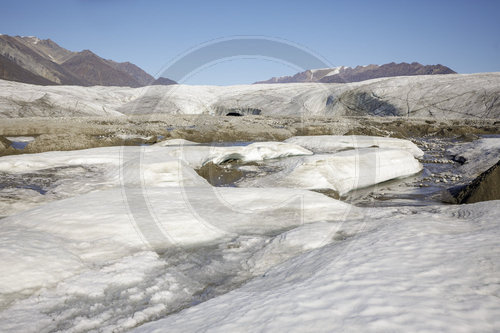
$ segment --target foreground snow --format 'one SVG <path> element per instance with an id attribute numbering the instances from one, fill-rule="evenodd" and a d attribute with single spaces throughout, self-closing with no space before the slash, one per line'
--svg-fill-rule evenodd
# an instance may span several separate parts
<path id="1" fill-rule="evenodd" d="M 126 147 L 108 147 L 66 152 L 52 152 L 4 157 L 0 159 L 0 171 L 23 174 L 35 171 L 82 168 L 75 171 L 72 178 L 58 179 L 45 200 L 54 202 L 2 219 L 4 241 L 0 246 L 6 267 L 0 280 L 0 292 L 7 294 L 48 286 L 81 270 L 87 265 L 115 259 L 159 244 L 148 244 L 149 240 L 144 238 L 130 210 L 136 201 L 146 200 L 149 204 L 145 208 L 164 232 L 162 248 L 208 244 L 244 233 L 265 234 L 320 220 L 342 220 L 355 211 L 351 206 L 316 193 L 296 189 L 213 188 L 179 157 L 191 156 L 185 160 L 198 168 L 208 161 L 219 163 L 229 158 L 237 158 L 247 161 L 259 161 L 263 159 L 292 155 L 313 154 L 300 146 L 275 142 L 253 144 L 245 147 L 176 146 Z M 19 210 L 43 204 L 43 200 L 19 205 Z M 40 265 L 27 264 L 27 258 L 35 258 Z M 90 166 L 95 168 L 93 173 L 88 173 Z M 26 189 L 19 189 L 22 195 Z M 139 169 L 141 174 L 134 174 Z"/>
<path id="2" fill-rule="evenodd" d="M 495 332 L 500 324 L 499 282 L 500 250 L 497 244 L 500 236 L 499 201 L 493 202 L 443 209 L 434 208 L 432 212 L 420 212 L 414 216 L 411 210 L 398 212 L 394 217 L 378 222 L 379 227 L 366 233 L 361 232 L 344 241 L 331 244 L 301 255 L 278 266 L 239 289 L 156 322 L 139 327 L 135 332 L 173 332 L 282 331 L 291 332 L 374 331 Z M 367 218 L 368 225 L 374 222 Z"/>
<path id="3" fill-rule="evenodd" d="M 145 235 L 138 231 L 141 227 L 130 213 L 130 203 L 120 189 L 92 192 L 78 197 L 61 200 L 3 219 L 2 226 L 4 240 L 0 245 L 0 251 L 4 267 L 0 279 L 0 293 L 13 293 L 25 290 L 49 286 L 55 282 L 81 271 L 85 266 L 98 264 L 151 248 Z M 289 189 L 256 189 L 222 188 L 215 190 L 208 186 L 185 189 L 177 188 L 150 188 L 144 193 L 139 189 L 134 189 L 136 196 L 145 197 L 152 208 L 150 214 L 164 233 L 162 248 L 209 245 L 233 238 L 240 234 L 266 234 L 308 223 L 325 220 L 332 221 L 342 221 L 348 216 L 357 217 L 355 209 L 349 205 L 312 192 Z M 33 265 L 31 259 L 38 264 Z"/>
<path id="4" fill-rule="evenodd" d="M 0 171 L 14 183 L 48 177 L 51 184 L 46 194 L 31 195 L 35 190 L 20 186 L 1 190 L 2 197 L 18 195 L 17 206 L 1 220 L 0 241 L 0 331 L 5 332 L 101 331 L 118 332 L 133 329 L 139 332 L 236 331 L 468 331 L 494 332 L 500 324 L 499 286 L 500 250 L 497 245 L 500 234 L 499 200 L 474 205 L 382 208 L 358 208 L 318 193 L 295 188 L 322 182 L 342 192 L 355 185 L 363 186 L 416 172 L 422 167 L 414 156 L 420 154 L 410 142 L 380 140 L 379 148 L 361 148 L 378 138 L 367 138 L 342 148 L 358 148 L 338 152 L 333 140 L 307 147 L 322 154 L 311 155 L 310 151 L 296 144 L 270 142 L 238 147 L 211 147 L 178 140 L 148 147 L 117 147 L 0 157 Z M 229 159 L 261 162 L 272 157 L 281 159 L 267 162 L 285 165 L 279 179 L 289 181 L 292 188 L 273 187 L 273 179 L 261 180 L 266 187 L 246 188 L 214 188 L 192 169 L 209 162 L 221 163 Z"/>

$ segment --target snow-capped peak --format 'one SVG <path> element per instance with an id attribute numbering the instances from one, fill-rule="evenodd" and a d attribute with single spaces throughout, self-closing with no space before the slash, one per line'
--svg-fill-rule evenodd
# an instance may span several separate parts
<path id="1" fill-rule="evenodd" d="M 39 41 L 40 43 L 40 39 L 38 37 L 34 36 L 21 36 L 21 38 L 25 39 L 29 39 L 32 43 L 37 44 L 38 44 Z"/>
<path id="2" fill-rule="evenodd" d="M 348 67 L 342 66 L 337 66 L 339 67 L 325 68 L 313 69 L 309 70 L 313 75 L 318 80 L 326 76 L 334 75 L 338 74 L 342 71 Z"/>

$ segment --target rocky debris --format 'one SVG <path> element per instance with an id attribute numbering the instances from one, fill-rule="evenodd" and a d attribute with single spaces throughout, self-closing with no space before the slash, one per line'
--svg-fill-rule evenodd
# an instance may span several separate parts
<path id="1" fill-rule="evenodd" d="M 43 134 L 38 137 L 27 145 L 24 151 L 26 153 L 35 153 L 60 150 L 66 151 L 67 150 L 73 150 L 84 149 L 102 146 L 98 140 L 88 135 L 67 133 L 69 134 Z"/>
<path id="2" fill-rule="evenodd" d="M 115 146 L 121 146 L 152 144 L 158 140 L 156 136 L 147 137 L 131 136 L 126 137 L 121 134 L 111 135 L 90 135 L 74 133 L 66 133 L 64 134 L 43 134 L 36 137 L 34 141 L 30 142 L 22 152 L 23 153 L 36 153 L 61 150 L 63 151 L 85 149 L 98 147 Z"/>
<path id="3" fill-rule="evenodd" d="M 465 186 L 451 188 L 448 191 L 451 196 L 451 200 L 448 200 L 458 204 L 473 203 L 492 200 L 500 200 L 500 159 L 497 163 L 474 179 L 471 183 Z"/>
<path id="4" fill-rule="evenodd" d="M 196 170 L 199 175 L 204 178 L 213 186 L 229 186 L 233 184 L 244 176 L 244 173 L 239 169 L 232 166 L 230 162 L 225 165 L 220 165 L 210 162 L 203 165 L 200 169 Z"/>
<path id="5" fill-rule="evenodd" d="M 495 120 L 483 119 L 467 119 L 429 124 L 427 119 L 413 119 L 373 117 L 312 118 L 254 116 L 250 117 L 236 117 L 201 115 L 138 115 L 123 117 L 25 118 L 4 118 L 0 123 L 0 136 L 30 136 L 38 137 L 23 153 L 55 150 L 78 149 L 116 145 L 148 144 L 163 140 L 174 139 L 183 139 L 201 143 L 243 141 L 283 141 L 293 136 L 316 135 L 372 135 L 412 139 L 422 137 L 436 138 L 441 126 L 452 129 L 446 132 L 446 137 L 460 136 L 463 131 L 480 134 L 500 134 L 500 128 L 494 124 Z M 426 140 L 419 140 L 418 144 L 427 145 L 426 150 L 436 150 L 436 155 L 424 157 L 443 165 L 448 165 L 442 158 L 444 148 Z M 12 149 L 8 153 L 20 153 Z"/>
<path id="6" fill-rule="evenodd" d="M 333 189 L 326 188 L 324 189 L 312 189 L 312 191 L 320 193 L 337 200 L 340 200 L 341 197 L 338 192 Z"/>
<path id="7" fill-rule="evenodd" d="M 0 136 L 0 152 L 2 152 L 6 150 L 11 146 L 11 142 L 7 139 L 2 136 Z"/>

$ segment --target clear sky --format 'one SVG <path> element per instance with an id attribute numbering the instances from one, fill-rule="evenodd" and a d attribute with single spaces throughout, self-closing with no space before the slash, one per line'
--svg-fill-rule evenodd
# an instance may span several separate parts
<path id="1" fill-rule="evenodd" d="M 443 64 L 460 73 L 500 71 L 500 0 L 454 1 L 425 0 L 413 1 L 355 1 L 321 1 L 317 0 L 291 1 L 256 0 L 250 1 L 188 1 L 76 0 L 38 1 L 12 0 L 1 1 L 0 33 L 11 35 L 36 36 L 43 39 L 50 38 L 63 47 L 75 51 L 89 49 L 102 57 L 119 61 L 131 61 L 154 76 L 177 56 L 196 46 L 214 39 L 239 35 L 259 35 L 285 39 L 302 46 L 325 59 L 333 66 L 349 66 L 417 61 L 423 64 Z M 295 74 L 299 70 L 282 62 L 259 58 L 247 59 L 236 59 L 215 64 L 194 74 L 183 83 L 192 84 L 214 84 L 221 85 L 250 83 L 276 76 Z"/>

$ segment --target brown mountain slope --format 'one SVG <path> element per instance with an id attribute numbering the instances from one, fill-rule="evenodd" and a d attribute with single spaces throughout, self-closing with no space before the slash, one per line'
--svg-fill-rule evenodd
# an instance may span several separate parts
<path id="1" fill-rule="evenodd" d="M 73 52 L 61 47 L 50 39 L 42 40 L 36 37 L 27 37 L 0 35 L 0 55 L 2 55 L 2 70 L 0 74 L 0 79 L 36 84 L 56 84 L 89 86 L 94 85 L 139 87 L 154 84 L 175 84 L 176 82 L 165 78 L 155 79 L 139 67 L 129 62 L 120 63 L 110 60 L 106 60 L 87 50 L 80 52 Z"/>
<path id="2" fill-rule="evenodd" d="M 88 50 L 86 50 L 77 53 L 61 64 L 61 66 L 84 80 L 89 85 L 112 86 L 119 86 L 140 87 L 141 85 L 138 81 L 128 74 L 114 68 L 105 60 Z"/>
<path id="3" fill-rule="evenodd" d="M 177 84 L 177 82 L 173 80 L 163 77 L 159 77 L 159 78 L 155 80 L 155 81 L 150 84 L 154 85 L 170 85 Z"/>
<path id="4" fill-rule="evenodd" d="M 143 70 L 137 66 L 129 62 L 118 63 L 111 60 L 106 60 L 110 66 L 129 75 L 135 79 L 140 85 L 150 85 L 154 80 L 154 78 Z"/>
<path id="5" fill-rule="evenodd" d="M 86 81 L 88 86 L 89 85 L 120 86 L 138 87 L 142 85 L 130 75 L 112 67 L 108 62 L 94 54 L 94 53 L 88 50 L 86 50 L 77 53 L 60 65 Z"/>
<path id="6" fill-rule="evenodd" d="M 36 37 L 25 37 L 15 36 L 14 38 L 28 47 L 37 52 L 46 59 L 54 62 L 60 64 L 72 57 L 75 53 L 59 46 L 58 44 L 49 39 L 43 40 Z"/>
<path id="7" fill-rule="evenodd" d="M 5 35 L 0 35 L 0 54 L 9 59 L 17 65 L 34 74 L 42 77 L 57 84 L 74 85 L 83 85 L 84 81 L 59 65 L 59 64 L 47 59 L 38 52 L 17 39 L 17 38 Z"/>
<path id="8" fill-rule="evenodd" d="M 78 55 L 78 52 L 73 52 L 61 47 L 56 43 L 49 39 L 41 40 L 36 37 L 22 37 L 16 36 L 14 38 L 37 52 L 42 56 L 51 61 L 61 64 Z M 137 66 L 129 62 L 118 63 L 114 61 L 101 58 L 94 54 L 97 57 L 102 60 L 116 70 L 126 73 L 132 77 L 142 85 L 150 84 L 155 79 Z M 135 85 L 135 81 L 126 85 Z M 102 83 L 106 85 L 106 82 Z"/>
<path id="9" fill-rule="evenodd" d="M 41 85 L 54 85 L 55 83 L 42 77 L 32 73 L 26 70 L 14 62 L 0 54 L 0 78 L 7 80 L 26 83 Z"/>

